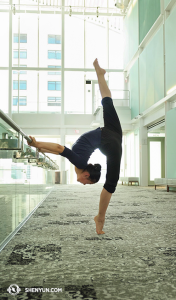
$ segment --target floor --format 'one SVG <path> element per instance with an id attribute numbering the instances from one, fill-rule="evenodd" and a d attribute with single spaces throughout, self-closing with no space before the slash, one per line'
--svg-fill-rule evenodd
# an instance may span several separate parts
<path id="1" fill-rule="evenodd" d="M 113 300 L 176 300 L 176 233 L 175 229 L 176 221 L 176 192 L 168 192 L 163 188 L 158 188 L 155 192 L 154 187 L 145 187 L 118 185 L 116 191 L 112 197 L 107 211 L 104 229 L 105 235 L 97 235 L 93 218 L 98 213 L 99 199 L 103 184 L 97 184 L 88 186 L 76 185 L 57 185 L 42 204 L 16 235 L 0 253 L 0 280 L 1 284 L 0 293 L 0 299 L 62 299 Z"/>

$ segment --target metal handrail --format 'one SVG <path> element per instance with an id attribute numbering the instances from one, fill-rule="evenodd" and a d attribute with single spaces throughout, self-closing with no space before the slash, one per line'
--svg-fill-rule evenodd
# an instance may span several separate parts
<path id="1" fill-rule="evenodd" d="M 1 118 L 9 125 L 15 130 L 22 135 L 23 135 L 26 140 L 30 143 L 33 141 L 20 129 L 20 128 L 15 122 L 0 109 L 0 118 Z"/>
<path id="2" fill-rule="evenodd" d="M 0 118 L 2 119 L 16 131 L 19 133 L 30 143 L 32 142 L 31 138 L 27 136 L 15 122 L 0 109 Z M 56 163 L 43 152 L 41 152 L 44 156 L 45 158 L 49 159 L 49 161 L 50 165 L 56 169 L 58 169 L 58 167 Z"/>

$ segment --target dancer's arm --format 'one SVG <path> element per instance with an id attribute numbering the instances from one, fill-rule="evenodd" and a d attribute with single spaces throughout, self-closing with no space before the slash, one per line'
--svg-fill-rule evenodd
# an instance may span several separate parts
<path id="1" fill-rule="evenodd" d="M 42 148 L 38 149 L 40 151 L 38 152 L 46 153 L 50 153 L 58 155 L 60 153 L 56 152 L 50 151 L 46 149 Z"/>
<path id="2" fill-rule="evenodd" d="M 112 194 L 113 193 L 109 193 L 104 187 L 102 191 L 102 193 L 101 191 L 99 206 L 99 211 L 98 216 L 103 219 L 105 218 L 106 211 L 108 207 Z"/>
<path id="3" fill-rule="evenodd" d="M 41 148 L 51 151 L 50 153 L 54 153 L 53 152 L 56 154 L 56 153 L 59 154 L 63 152 L 65 148 L 64 146 L 54 143 L 42 142 L 37 142 L 34 137 L 29 136 L 32 140 L 32 141 L 30 144 L 28 141 L 28 145 L 41 149 Z"/>

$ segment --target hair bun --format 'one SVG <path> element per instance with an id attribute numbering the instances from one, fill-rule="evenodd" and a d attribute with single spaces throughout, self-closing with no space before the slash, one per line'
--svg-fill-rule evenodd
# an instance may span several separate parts
<path id="1" fill-rule="evenodd" d="M 94 166 L 95 170 L 102 172 L 101 171 L 101 165 L 99 164 L 95 164 Z"/>

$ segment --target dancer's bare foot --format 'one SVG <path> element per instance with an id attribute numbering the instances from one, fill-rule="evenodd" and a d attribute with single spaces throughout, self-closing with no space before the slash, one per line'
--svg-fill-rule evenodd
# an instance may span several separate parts
<path id="1" fill-rule="evenodd" d="M 97 75 L 105 75 L 106 71 L 100 67 L 98 62 L 97 58 L 96 58 L 93 64 L 96 71 Z"/>
<path id="2" fill-rule="evenodd" d="M 105 219 L 102 219 L 100 220 L 97 215 L 96 217 L 95 215 L 94 220 L 96 224 L 96 230 L 97 234 L 105 234 L 104 230 L 103 232 L 102 230 L 104 225 Z"/>

